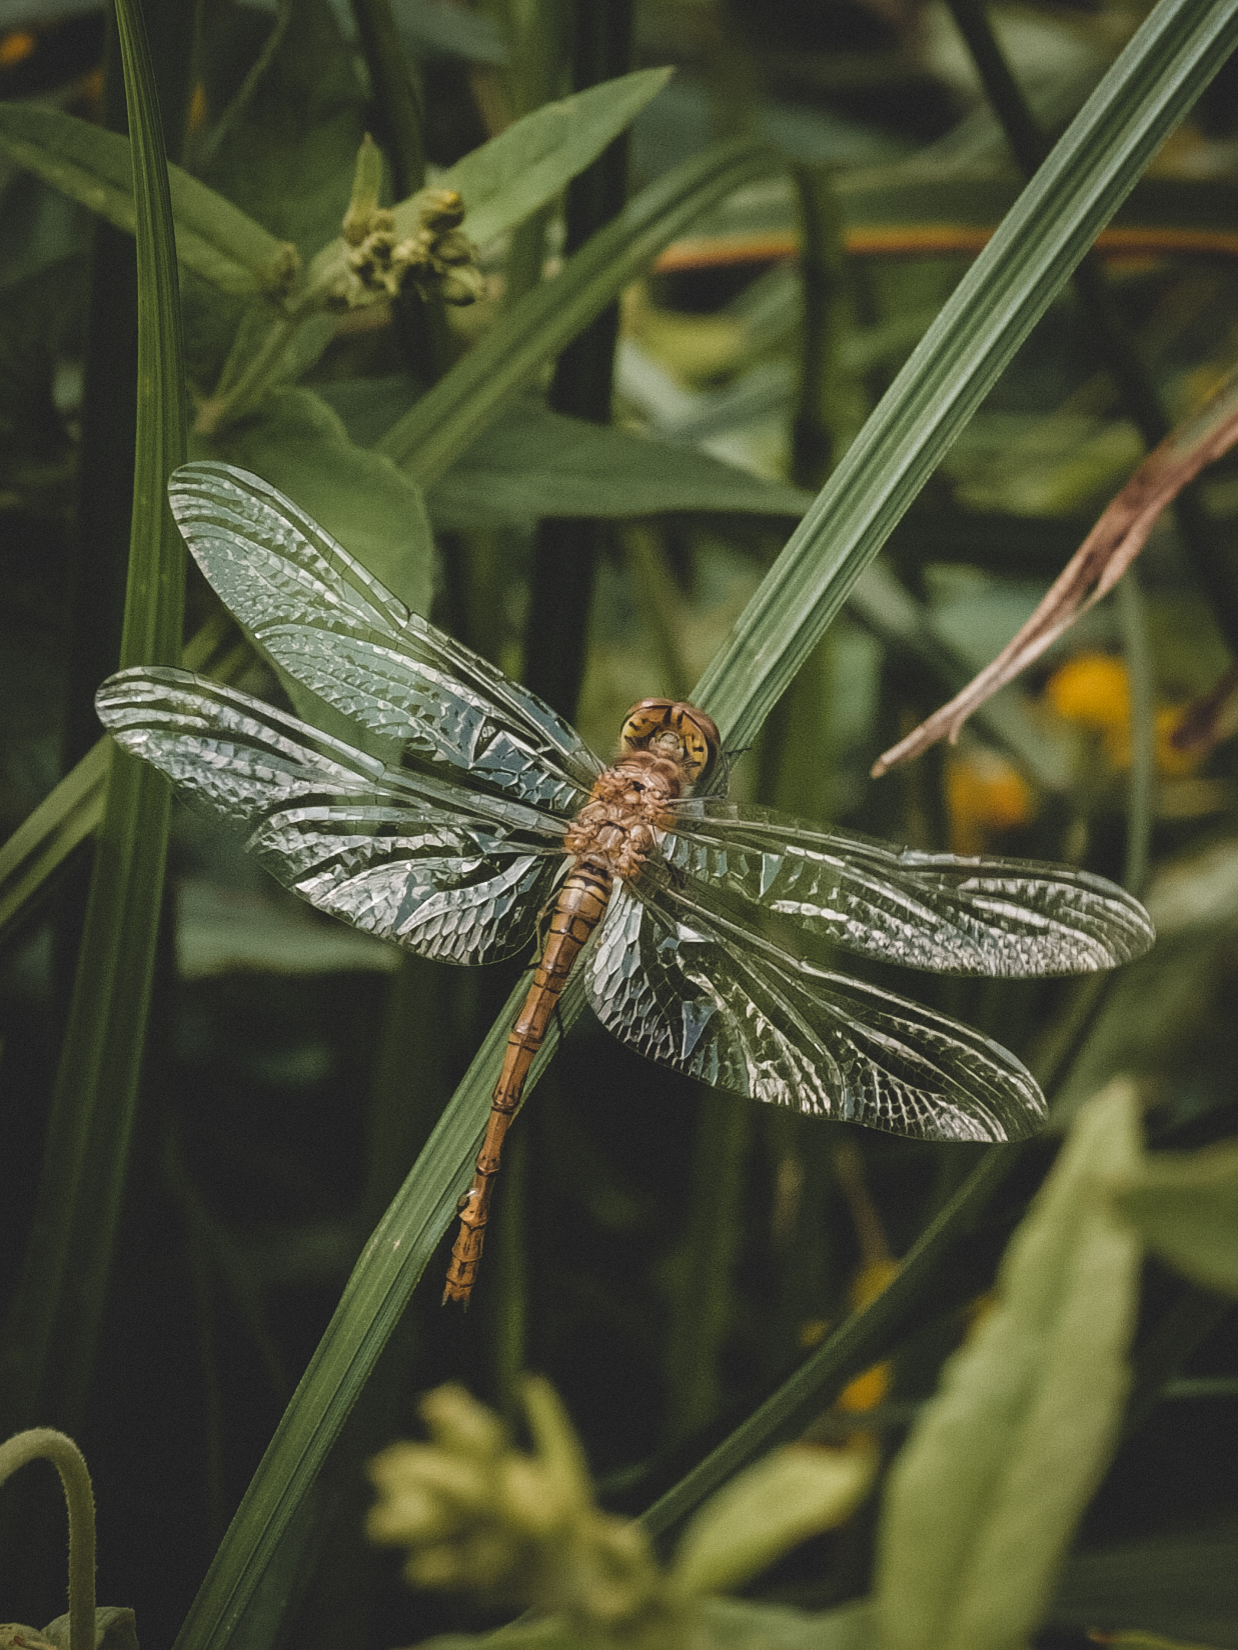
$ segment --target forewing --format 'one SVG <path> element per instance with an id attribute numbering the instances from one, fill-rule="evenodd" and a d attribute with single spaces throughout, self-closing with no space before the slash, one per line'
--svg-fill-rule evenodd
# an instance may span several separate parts
<path id="1" fill-rule="evenodd" d="M 586 968 L 590 1003 L 605 1026 L 640 1052 L 715 1087 L 809 1113 L 928 1140 L 1001 1141 L 1024 1137 L 1038 1128 L 1046 1109 L 1034 1079 L 1011 1054 L 968 1028 L 882 990 L 800 961 L 697 910 L 670 885 L 650 892 L 624 884 L 617 888 Z"/>
<path id="2" fill-rule="evenodd" d="M 1145 909 L 1119 886 L 1093 874 L 1054 864 L 994 858 L 970 858 L 898 848 L 856 835 L 822 830 L 764 809 L 706 799 L 683 804 L 676 828 L 663 844 L 664 856 L 696 898 L 706 898 L 706 885 L 742 907 L 779 914 L 847 949 L 882 960 L 946 973 L 1014 977 L 1081 973 L 1111 967 L 1142 955 L 1154 941 L 1154 930 Z"/>
<path id="3" fill-rule="evenodd" d="M 249 831 L 246 846 L 279 881 L 318 908 L 421 955 L 457 962 L 489 962 L 527 947 L 563 859 L 560 822 L 498 799 L 477 798 L 432 780 L 396 770 L 234 689 L 178 670 L 129 670 L 107 680 L 96 695 L 98 715 L 121 746 L 164 771 L 187 801 Z"/>
<path id="4" fill-rule="evenodd" d="M 307 515 L 261 479 L 229 466 L 204 462 L 183 466 L 173 477 L 168 492 L 178 524 L 202 570 L 230 610 L 289 674 L 356 722 L 419 760 L 448 765 L 478 784 L 568 816 L 580 806 L 601 766 L 572 728 L 535 695 L 410 611 Z"/>

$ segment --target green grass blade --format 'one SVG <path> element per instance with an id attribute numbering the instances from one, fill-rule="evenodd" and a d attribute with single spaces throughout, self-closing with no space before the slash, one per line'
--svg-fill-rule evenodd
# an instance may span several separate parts
<path id="1" fill-rule="evenodd" d="M 28 917 L 33 905 L 74 851 L 88 837 L 95 833 L 103 820 L 112 745 L 107 737 L 98 740 L 0 847 L 0 945 L 13 927 Z M 226 681 L 238 665 L 248 657 L 248 648 L 235 648 L 235 632 L 229 623 L 218 618 L 210 620 L 184 645 L 183 665 Z"/>
<path id="2" fill-rule="evenodd" d="M 106 1293 L 124 1181 L 151 986 L 165 857 L 170 792 L 164 780 L 147 765 L 114 754 L 68 1024 L 57 1075 L 32 1240 L 5 1333 L 0 1392 L 9 1431 L 38 1418 L 73 1425 L 85 1397 Z M 184 553 L 166 502 L 166 476 L 185 457 L 186 404 L 173 228 L 162 138 L 147 45 L 136 0 L 117 0 L 117 20 L 133 146 L 139 306 L 139 388 L 133 526 L 121 663 L 175 662 L 180 655 Z"/>
<path id="3" fill-rule="evenodd" d="M 512 1023 L 529 985 L 527 973 L 512 993 L 397 1196 L 375 1230 L 344 1291 L 341 1301 L 276 1431 L 177 1638 L 175 1650 L 220 1650 L 232 1641 L 242 1623 L 246 1606 L 296 1511 L 312 1485 L 327 1453 L 432 1254 L 455 1214 L 456 1201 L 469 1182 L 489 1110 L 492 1089 Z M 553 1024 L 530 1074 L 529 1088 L 535 1084 L 559 1040 L 559 1027 Z M 563 1022 L 579 1014 L 584 999 L 579 978 L 565 992 Z"/>
<path id="4" fill-rule="evenodd" d="M 1138 173 L 1238 41 L 1238 9 L 1225 0 L 1162 0 L 1126 47 L 953 294 L 852 445 L 754 596 L 695 691 L 731 744 L 748 744 L 942 456 L 1136 180 Z"/>
<path id="5" fill-rule="evenodd" d="M 102 818 L 109 770 L 110 741 L 100 739 L 0 848 L 0 939 L 29 911 L 34 900 L 77 847 L 97 829 Z"/>
<path id="6" fill-rule="evenodd" d="M 716 144 L 651 184 L 569 260 L 557 276 L 528 292 L 464 359 L 386 433 L 377 448 L 406 468 L 424 488 L 436 481 L 477 436 L 501 401 L 524 383 L 551 357 L 558 354 L 689 222 L 740 185 L 777 167 L 777 157 L 767 147 L 740 140 Z"/>
<path id="7" fill-rule="evenodd" d="M 754 733 L 944 450 L 1131 185 L 1139 169 L 1238 40 L 1238 11 L 1229 0 L 1161 0 L 963 283 L 853 446 L 762 586 L 701 686 L 732 740 Z M 263 1569 L 316 1474 L 433 1244 L 452 1218 L 455 1196 L 466 1180 L 515 1004 L 511 999 L 350 1279 L 343 1300 L 243 1501 L 178 1640 L 179 1650 L 221 1650 L 230 1642 Z M 993 1153 L 916 1249 L 924 1258 L 858 1319 L 849 1320 L 796 1377 L 790 1395 L 766 1406 L 675 1493 L 671 1511 L 678 1518 L 838 1381 L 884 1353 L 971 1211 L 996 1188 L 1006 1153 Z M 541 329 L 537 361 L 562 347 L 551 312 L 563 299 L 562 275 L 522 301 L 502 328 L 502 344 L 483 343 L 395 428 L 393 453 L 422 479 L 438 474 L 487 417 L 491 406 L 535 366 L 510 324 L 525 307 Z M 769 162 L 747 146 L 719 146 L 698 164 L 720 165 L 729 152 L 732 188 L 745 153 L 755 173 Z M 650 209 L 648 189 L 619 219 L 610 253 L 624 257 L 633 208 Z M 570 1025 L 583 995 L 577 990 L 564 1005 L 561 1022 Z M 469 408 L 473 395 L 489 403 L 480 417 Z M 610 229 L 575 256 L 583 260 Z M 497 393 L 486 375 L 505 374 Z"/>

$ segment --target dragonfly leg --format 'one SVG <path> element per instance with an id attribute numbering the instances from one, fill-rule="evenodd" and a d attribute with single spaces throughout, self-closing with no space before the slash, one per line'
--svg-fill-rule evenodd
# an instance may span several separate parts
<path id="1" fill-rule="evenodd" d="M 535 942 L 536 952 L 539 957 L 544 954 L 559 897 L 557 893 L 543 905 L 536 918 L 535 931 Z"/>

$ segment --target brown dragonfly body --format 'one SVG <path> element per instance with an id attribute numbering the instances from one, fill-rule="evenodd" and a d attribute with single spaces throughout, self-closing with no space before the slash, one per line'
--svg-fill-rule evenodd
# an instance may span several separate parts
<path id="1" fill-rule="evenodd" d="M 574 862 L 555 900 L 546 939 L 531 987 L 510 1035 L 472 1185 L 459 1202 L 460 1227 L 452 1251 L 443 1301 L 468 1302 L 478 1271 L 493 1186 L 506 1133 L 521 1100 L 528 1072 L 543 1040 L 560 995 L 584 945 L 603 918 L 615 881 L 635 879 L 671 822 L 666 809 L 711 769 L 719 752 L 719 733 L 711 718 L 692 706 L 663 699 L 646 699 L 629 711 L 620 736 L 621 759 L 601 773 L 564 839 L 564 849 Z"/>

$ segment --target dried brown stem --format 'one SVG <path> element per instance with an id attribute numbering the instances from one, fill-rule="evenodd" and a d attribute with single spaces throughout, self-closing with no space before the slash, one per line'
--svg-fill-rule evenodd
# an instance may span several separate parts
<path id="1" fill-rule="evenodd" d="M 1150 453 L 1106 509 L 1033 614 L 1008 645 L 958 694 L 878 759 L 871 771 L 874 778 L 914 758 L 945 737 L 953 744 L 970 715 L 1036 659 L 1114 586 L 1142 549 L 1160 515 L 1199 472 L 1238 442 L 1238 374 L 1232 372 L 1209 400 Z"/>

